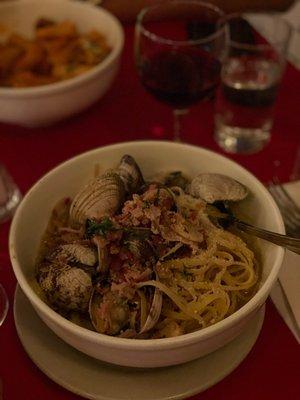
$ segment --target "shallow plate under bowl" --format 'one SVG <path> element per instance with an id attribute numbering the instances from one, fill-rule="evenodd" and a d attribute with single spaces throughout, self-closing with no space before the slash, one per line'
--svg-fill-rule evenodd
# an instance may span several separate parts
<path id="1" fill-rule="evenodd" d="M 34 363 L 51 379 L 68 390 L 85 398 L 97 400 L 171 400 L 182 399 L 201 392 L 217 383 L 233 371 L 249 353 L 256 341 L 263 323 L 265 308 L 261 309 L 248 324 L 243 333 L 224 347 L 206 356 L 188 363 L 171 367 L 151 369 L 140 369 L 114 366 L 94 359 L 76 350 L 61 340 L 43 323 L 34 310 L 26 297 L 18 286 L 15 293 L 14 310 L 14 317 L 18 335 L 25 350 Z"/>

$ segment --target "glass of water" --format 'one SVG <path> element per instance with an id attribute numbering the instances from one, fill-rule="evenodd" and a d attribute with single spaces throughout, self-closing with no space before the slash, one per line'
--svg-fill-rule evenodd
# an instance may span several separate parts
<path id="1" fill-rule="evenodd" d="M 226 17 L 228 29 L 228 51 L 222 66 L 221 77 L 221 84 L 217 92 L 215 104 L 215 139 L 222 149 L 231 153 L 254 153 L 259 151 L 270 141 L 273 122 L 274 106 L 285 65 L 285 58 L 291 33 L 291 29 L 288 23 L 276 15 L 234 14 Z"/>

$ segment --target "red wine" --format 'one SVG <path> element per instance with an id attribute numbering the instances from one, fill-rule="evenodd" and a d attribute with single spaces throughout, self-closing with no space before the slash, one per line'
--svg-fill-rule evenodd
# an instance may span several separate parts
<path id="1" fill-rule="evenodd" d="M 220 72 L 220 62 L 209 53 L 202 49 L 190 48 L 188 49 L 181 49 L 170 51 L 164 50 L 157 52 L 150 57 L 143 59 L 143 63 L 139 67 L 142 82 L 145 88 L 158 100 L 166 103 L 170 105 L 174 108 L 185 108 L 199 101 L 212 95 L 219 80 Z"/>

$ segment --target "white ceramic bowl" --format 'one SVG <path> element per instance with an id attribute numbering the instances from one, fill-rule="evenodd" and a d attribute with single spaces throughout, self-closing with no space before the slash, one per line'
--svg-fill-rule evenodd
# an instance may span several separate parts
<path id="1" fill-rule="evenodd" d="M 88 107 L 103 96 L 110 87 L 118 71 L 121 52 L 123 48 L 124 38 L 123 30 L 117 19 L 111 14 L 103 9 L 86 3 L 73 0 L 15 0 L 0 2 L 0 24 L 29 38 L 33 35 L 33 29 L 37 20 L 42 17 L 49 18 L 56 21 L 69 20 L 75 23 L 80 32 L 86 32 L 92 29 L 97 29 L 103 33 L 112 49 L 111 53 L 100 63 L 87 72 L 71 79 L 38 87 L 20 88 L 6 88 L 0 87 L 0 121 L 25 126 L 33 127 L 49 125 L 80 112 Z"/>
<path id="2" fill-rule="evenodd" d="M 173 338 L 144 340 L 116 338 L 97 333 L 80 327 L 63 318 L 42 301 L 35 292 L 34 263 L 40 241 L 53 207 L 62 197 L 74 195 L 85 182 L 92 177 L 96 162 L 104 170 L 117 164 L 122 155 L 131 154 L 137 161 L 146 177 L 162 171 L 181 170 L 193 176 L 200 172 L 219 172 L 235 178 L 247 186 L 253 195 L 245 202 L 245 212 L 254 219 L 258 226 L 282 233 L 284 232 L 284 225 L 279 211 L 271 196 L 263 185 L 245 169 L 227 158 L 202 148 L 169 142 L 147 141 L 122 143 L 96 149 L 75 157 L 52 170 L 33 186 L 24 198 L 17 211 L 12 223 L 9 241 L 10 254 L 13 268 L 19 284 L 40 317 L 59 337 L 79 350 L 95 358 L 116 364 L 141 367 L 156 367 L 182 363 L 202 356 L 219 348 L 235 338 L 264 303 L 277 277 L 282 261 L 284 253 L 282 248 L 260 241 L 263 268 L 261 286 L 256 295 L 244 306 L 231 316 L 214 325 L 199 331 Z"/>

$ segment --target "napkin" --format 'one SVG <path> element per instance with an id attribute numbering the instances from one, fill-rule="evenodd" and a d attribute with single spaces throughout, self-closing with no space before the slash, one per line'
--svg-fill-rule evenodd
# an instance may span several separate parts
<path id="1" fill-rule="evenodd" d="M 300 3 L 298 0 L 290 9 L 283 14 L 284 19 L 285 19 L 289 22 L 293 29 L 291 38 L 288 50 L 288 54 L 287 57 L 292 64 L 296 67 L 300 69 Z"/>
<path id="2" fill-rule="evenodd" d="M 288 61 L 292 63 L 296 68 L 300 69 L 300 1 L 296 1 L 287 11 L 281 13 L 281 17 L 286 20 L 290 24 L 292 28 L 292 32 L 289 44 L 287 51 L 287 57 Z M 249 21 L 255 28 L 259 32 L 264 36 L 267 31 L 268 33 L 267 20 L 264 20 L 264 14 L 257 13 L 247 17 Z"/>
<path id="3" fill-rule="evenodd" d="M 281 316 L 294 335 L 300 345 L 300 255 L 298 255 L 289 251 L 286 251 L 282 267 L 281 268 L 278 281 L 271 292 L 271 298 Z M 300 205 L 300 181 L 297 181 L 286 184 L 285 187 L 295 202 Z"/>

